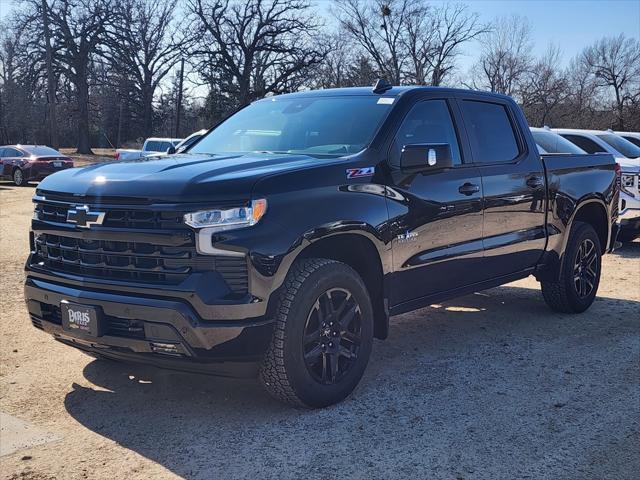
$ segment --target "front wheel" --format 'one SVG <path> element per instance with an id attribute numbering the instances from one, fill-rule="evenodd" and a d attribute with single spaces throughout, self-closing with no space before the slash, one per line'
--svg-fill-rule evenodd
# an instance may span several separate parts
<path id="1" fill-rule="evenodd" d="M 326 259 L 305 259 L 294 263 L 285 281 L 279 302 L 272 341 L 261 367 L 260 378 L 267 391 L 276 398 L 288 404 L 310 408 L 318 408 L 338 403 L 349 395 L 361 379 L 369 359 L 373 341 L 373 312 L 368 292 L 360 276 L 351 268 L 343 263 Z"/>
<path id="2" fill-rule="evenodd" d="M 595 299 L 600 280 L 602 251 L 599 238 L 593 227 L 589 224 L 582 222 L 575 222 L 571 230 L 559 281 L 555 282 L 541 282 L 542 292 L 545 301 L 553 310 L 566 313 L 580 313 L 588 309 Z"/>

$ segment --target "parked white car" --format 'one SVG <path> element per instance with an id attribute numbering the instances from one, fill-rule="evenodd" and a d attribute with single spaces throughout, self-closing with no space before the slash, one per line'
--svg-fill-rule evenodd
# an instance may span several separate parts
<path id="1" fill-rule="evenodd" d="M 165 152 L 171 147 L 175 147 L 184 139 L 174 138 L 149 138 L 144 142 L 142 150 L 130 149 L 120 149 L 116 150 L 115 157 L 116 160 L 124 161 L 135 160 L 146 157 L 154 153 Z"/>
<path id="2" fill-rule="evenodd" d="M 541 128 L 531 127 L 530 129 L 539 151 L 542 154 L 552 154 L 556 153 L 573 154 L 587 154 L 584 150 L 560 135 L 554 132 L 548 127 Z"/>
<path id="3" fill-rule="evenodd" d="M 612 133 L 614 133 L 633 143 L 639 147 L 640 147 L 640 132 L 628 132 L 616 131 Z"/>
<path id="4" fill-rule="evenodd" d="M 628 241 L 632 240 L 640 235 L 640 147 L 611 131 L 564 129 L 552 129 L 557 133 L 589 153 L 609 153 L 614 156 L 621 169 L 621 186 L 619 212 L 620 228 L 619 238 L 623 241 Z"/>
<path id="5" fill-rule="evenodd" d="M 191 134 L 178 143 L 174 148 L 174 152 L 168 149 L 164 152 L 147 155 L 147 157 L 156 157 L 174 153 L 181 153 L 185 151 L 192 145 L 205 135 L 209 131 L 206 129 L 202 129 Z"/>

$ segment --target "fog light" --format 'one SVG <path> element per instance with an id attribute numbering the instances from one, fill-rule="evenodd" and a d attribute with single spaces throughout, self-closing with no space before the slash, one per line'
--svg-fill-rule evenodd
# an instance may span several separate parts
<path id="1" fill-rule="evenodd" d="M 163 354 L 165 355 L 180 356 L 182 355 L 178 348 L 177 344 L 164 343 L 156 342 L 150 342 L 151 350 L 155 353 Z"/>

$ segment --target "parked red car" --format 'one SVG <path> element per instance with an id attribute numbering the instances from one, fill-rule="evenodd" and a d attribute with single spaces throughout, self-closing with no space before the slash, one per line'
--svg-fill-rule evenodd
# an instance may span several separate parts
<path id="1" fill-rule="evenodd" d="M 26 185 L 30 181 L 38 181 L 55 172 L 74 167 L 72 159 L 49 147 L 37 145 L 9 145 L 11 146 L 0 146 L 0 179 L 11 179 L 18 186 Z"/>

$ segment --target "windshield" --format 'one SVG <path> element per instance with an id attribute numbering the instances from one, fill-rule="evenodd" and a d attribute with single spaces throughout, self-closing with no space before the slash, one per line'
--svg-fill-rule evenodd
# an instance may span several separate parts
<path id="1" fill-rule="evenodd" d="M 640 157 L 640 148 L 627 140 L 614 134 L 599 134 L 598 137 L 613 147 L 619 152 L 628 158 L 636 158 Z"/>
<path id="2" fill-rule="evenodd" d="M 532 134 L 537 145 L 546 151 L 543 153 L 556 153 L 579 154 L 586 154 L 586 152 L 582 149 L 568 140 L 557 134 L 551 132 L 541 131 L 532 131 Z"/>
<path id="3" fill-rule="evenodd" d="M 24 148 L 32 155 L 39 156 L 60 156 L 61 154 L 56 150 L 52 148 L 44 146 L 35 146 L 33 147 Z"/>
<path id="4" fill-rule="evenodd" d="M 637 138 L 632 136 L 622 135 L 623 138 L 637 146 L 640 147 L 640 138 Z"/>
<path id="5" fill-rule="evenodd" d="M 192 147 L 188 153 L 205 153 L 209 154 L 261 152 L 299 154 L 321 157 L 337 157 L 359 152 L 370 143 L 377 128 L 390 109 L 393 98 L 366 96 L 342 96 L 338 97 L 327 97 L 269 98 L 254 103 L 240 111 L 222 123 Z"/>

